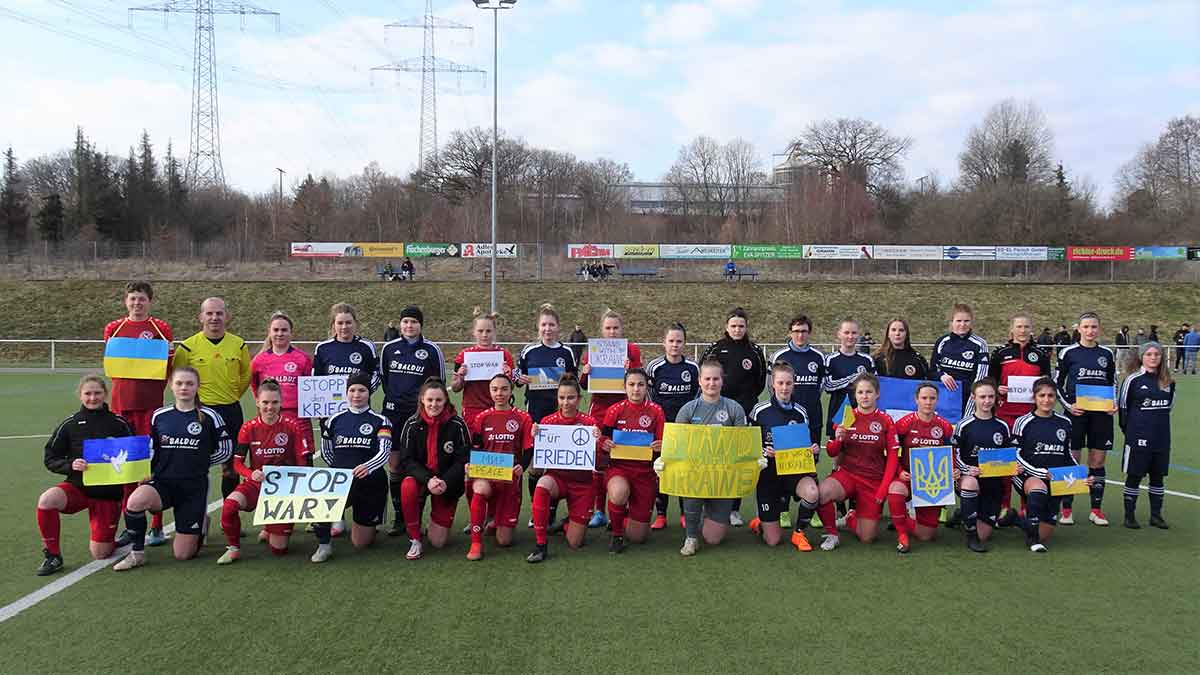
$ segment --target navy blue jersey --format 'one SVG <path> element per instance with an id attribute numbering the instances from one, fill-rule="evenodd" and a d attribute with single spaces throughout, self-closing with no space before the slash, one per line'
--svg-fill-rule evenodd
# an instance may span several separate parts
<path id="1" fill-rule="evenodd" d="M 671 363 L 663 356 L 651 361 L 646 368 L 650 381 L 651 400 L 662 408 L 666 419 L 674 420 L 683 405 L 699 396 L 699 368 L 695 362 L 685 358 L 677 363 Z"/>
<path id="2" fill-rule="evenodd" d="M 233 442 L 220 415 L 210 408 L 202 407 L 197 411 L 180 411 L 172 405 L 160 408 L 151 417 L 152 456 L 151 471 L 152 478 L 179 481 L 194 481 L 207 483 L 210 466 L 223 463 L 232 457 Z"/>
<path id="3" fill-rule="evenodd" d="M 932 377 L 937 380 L 944 374 L 948 374 L 957 381 L 968 386 L 975 381 L 982 379 L 988 375 L 989 349 L 986 340 L 972 332 L 961 336 L 950 332 L 937 340 L 934 345 L 931 359 L 929 363 Z"/>
<path id="4" fill-rule="evenodd" d="M 367 408 L 359 411 L 348 408 L 321 422 L 322 443 L 321 454 L 327 465 L 334 468 L 351 469 L 365 463 L 371 473 L 379 469 L 387 463 L 392 447 L 391 423 L 387 418 Z"/>
<path id="5" fill-rule="evenodd" d="M 416 413 L 418 392 L 429 376 L 445 380 L 445 363 L 443 353 L 438 345 L 421 337 L 412 342 L 402 337 L 385 344 L 380 355 L 380 378 L 384 393 L 383 413 L 402 422 Z"/>
<path id="6" fill-rule="evenodd" d="M 978 452 L 982 449 L 986 450 L 1011 447 L 1011 433 L 1007 424 L 998 418 L 982 419 L 972 415 L 956 425 L 951 443 L 955 449 L 955 461 L 960 471 L 965 473 L 968 468 L 978 466 Z"/>
<path id="7" fill-rule="evenodd" d="M 1017 460 L 1022 474 L 1049 480 L 1049 473 L 1047 469 L 1078 465 L 1070 451 L 1071 421 L 1065 416 L 1056 412 L 1048 417 L 1042 417 L 1030 412 L 1017 419 L 1013 428 L 1014 441 L 1017 448 Z"/>
<path id="8" fill-rule="evenodd" d="M 371 388 L 372 392 L 378 388 L 379 382 L 377 352 L 373 342 L 355 335 L 351 342 L 342 342 L 332 339 L 319 343 L 313 352 L 313 375 L 350 375 L 361 372 L 371 375 Z"/>
<path id="9" fill-rule="evenodd" d="M 832 426 L 834 417 L 849 397 L 851 405 L 856 407 L 851 388 L 851 384 L 860 373 L 874 373 L 874 363 L 869 355 L 856 352 L 849 355 L 836 351 L 826 356 L 825 363 L 825 378 L 821 387 L 830 394 L 826 419 L 827 433 L 833 435 Z"/>
<path id="10" fill-rule="evenodd" d="M 1171 442 L 1170 431 L 1170 417 L 1176 385 L 1173 380 L 1166 390 L 1159 386 L 1157 374 L 1146 372 L 1144 368 L 1126 378 L 1122 385 L 1118 405 L 1120 426 L 1124 434 L 1126 447 L 1132 450 L 1169 450 Z"/>
<path id="11" fill-rule="evenodd" d="M 573 351 L 568 347 L 560 343 L 547 346 L 539 342 L 528 345 L 523 349 L 518 359 L 517 370 L 519 374 L 526 374 L 536 368 L 552 368 L 559 369 L 565 373 L 578 373 L 578 368 Z M 525 398 L 529 414 L 535 423 L 557 410 L 557 388 L 526 391 Z"/>
<path id="12" fill-rule="evenodd" d="M 787 362 L 795 371 L 795 388 L 791 399 L 803 406 L 810 417 L 820 417 L 820 401 L 823 383 L 826 375 L 826 355 L 814 347 L 797 347 L 789 341 L 788 345 L 774 353 L 768 361 L 768 378 L 770 366 L 779 361 Z"/>
<path id="13" fill-rule="evenodd" d="M 773 438 L 772 427 L 800 424 L 808 424 L 809 419 L 803 407 L 798 402 L 790 401 L 786 404 L 779 402 L 773 394 L 770 399 L 756 404 L 749 415 L 749 424 L 762 428 L 762 437 L 764 446 L 773 446 Z"/>
<path id="14" fill-rule="evenodd" d="M 1078 384 L 1106 386 L 1111 388 L 1115 386 L 1116 360 L 1112 350 L 1105 346 L 1085 347 L 1078 342 L 1063 349 L 1058 356 L 1058 366 L 1056 382 L 1060 399 L 1065 407 L 1075 404 L 1075 391 Z"/>

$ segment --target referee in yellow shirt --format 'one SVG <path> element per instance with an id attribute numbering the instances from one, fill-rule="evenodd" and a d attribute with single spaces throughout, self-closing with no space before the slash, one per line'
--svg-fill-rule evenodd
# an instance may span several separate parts
<path id="1" fill-rule="evenodd" d="M 251 358 L 245 342 L 241 337 L 226 331 L 229 315 L 223 298 L 211 297 L 202 302 L 199 317 L 202 330 L 181 342 L 175 352 L 173 367 L 190 366 L 196 369 L 200 376 L 199 400 L 221 416 L 235 444 L 243 419 L 240 401 L 250 382 Z M 222 496 L 227 498 L 240 482 L 230 462 L 225 463 L 222 472 Z"/>

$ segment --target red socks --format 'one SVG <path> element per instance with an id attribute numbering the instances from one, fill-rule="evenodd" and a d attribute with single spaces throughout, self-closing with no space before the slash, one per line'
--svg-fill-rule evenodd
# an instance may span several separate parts
<path id="1" fill-rule="evenodd" d="M 155 529 L 160 530 L 163 528 L 163 516 L 161 511 L 156 513 L 152 512 L 151 517 L 150 525 L 151 529 Z"/>
<path id="2" fill-rule="evenodd" d="M 907 515 L 906 497 L 900 494 L 888 493 L 887 498 L 888 508 L 891 520 L 897 532 L 902 533 L 910 533 L 912 526 Z"/>
<path id="3" fill-rule="evenodd" d="M 482 543 L 483 535 L 483 526 L 486 518 L 487 508 L 487 498 L 479 493 L 473 493 L 472 497 L 469 504 L 470 532 L 470 540 L 472 544 L 478 543 Z"/>
<path id="4" fill-rule="evenodd" d="M 420 540 L 421 534 L 421 525 L 420 488 L 415 478 L 410 476 L 403 479 L 401 486 L 401 500 L 402 510 L 409 538 L 413 540 Z"/>
<path id="5" fill-rule="evenodd" d="M 605 482 L 605 474 L 602 472 L 593 472 L 592 477 L 592 489 L 595 496 L 594 509 L 599 512 L 605 512 L 607 498 Z"/>
<path id="6" fill-rule="evenodd" d="M 609 510 L 609 518 L 613 536 L 624 536 L 625 532 L 628 510 L 627 505 L 619 505 L 610 501 L 608 504 Z"/>
<path id="7" fill-rule="evenodd" d="M 545 487 L 537 486 L 534 492 L 531 507 L 531 513 L 534 526 L 535 540 L 538 545 L 546 545 L 548 541 L 547 533 L 550 514 L 551 499 L 549 491 Z"/>
<path id="8" fill-rule="evenodd" d="M 232 499 L 225 499 L 222 506 L 220 521 L 223 532 L 229 546 L 240 547 L 241 522 L 240 521 L 240 505 Z"/>
<path id="9" fill-rule="evenodd" d="M 36 520 L 44 546 L 51 555 L 61 555 L 60 544 L 60 515 L 57 510 L 37 508 L 36 513 Z"/>
<path id="10" fill-rule="evenodd" d="M 1011 505 L 1012 489 L 1012 477 L 1002 477 L 1002 484 L 1001 513 L 1009 509 Z"/>
<path id="11" fill-rule="evenodd" d="M 837 517 L 835 503 L 831 501 L 824 504 L 818 505 L 817 512 L 822 522 L 823 529 L 826 533 L 837 536 L 838 532 L 836 522 Z"/>

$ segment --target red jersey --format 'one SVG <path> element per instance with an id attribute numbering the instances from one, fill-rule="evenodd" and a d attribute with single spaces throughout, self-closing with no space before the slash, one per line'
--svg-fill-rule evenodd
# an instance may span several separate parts
<path id="1" fill-rule="evenodd" d="M 235 470 L 248 479 L 254 470 L 267 466 L 305 466 L 305 455 L 313 453 L 309 443 L 310 436 L 297 419 L 286 415 L 282 415 L 275 424 L 267 425 L 259 415 L 243 424 L 238 434 L 238 449 L 247 446 L 248 454 L 248 462 L 239 452 L 235 458 Z"/>
<path id="2" fill-rule="evenodd" d="M 515 408 L 503 411 L 490 408 L 472 418 L 468 425 L 473 443 L 485 451 L 514 455 L 516 462 L 527 468 L 532 458 L 533 439 L 532 430 L 532 420 L 527 412 Z"/>
<path id="3" fill-rule="evenodd" d="M 644 431 L 652 434 L 654 440 L 662 441 L 665 422 L 665 416 L 660 406 L 648 400 L 636 405 L 625 398 L 608 408 L 601 429 L 606 438 L 611 439 L 613 431 Z M 632 460 L 612 460 L 613 465 L 630 465 L 640 467 L 647 465 L 647 462 Z"/>
<path id="4" fill-rule="evenodd" d="M 945 446 L 950 444 L 950 440 L 953 434 L 953 426 L 945 419 L 935 414 L 931 421 L 925 422 L 914 412 L 906 415 L 896 422 L 895 427 L 900 444 L 899 463 L 899 470 L 906 471 L 908 466 L 907 450 L 917 447 Z"/>
<path id="5" fill-rule="evenodd" d="M 283 410 L 294 414 L 298 407 L 298 377 L 311 375 L 313 368 L 312 358 L 306 352 L 290 346 L 288 351 L 283 354 L 276 354 L 269 349 L 256 355 L 251 362 L 250 389 L 256 397 L 258 386 L 264 379 L 273 378 L 280 384 L 281 406 Z"/>
<path id="6" fill-rule="evenodd" d="M 899 445 L 895 423 L 887 413 L 877 409 L 869 414 L 854 409 L 855 421 L 844 441 L 830 440 L 827 447 L 830 457 L 840 457 L 839 467 L 871 482 L 880 482 L 894 474 L 898 459 Z"/>
<path id="7" fill-rule="evenodd" d="M 480 412 L 492 407 L 494 403 L 491 398 L 489 388 L 490 380 L 464 381 L 462 396 L 462 404 L 463 418 L 469 423 L 472 417 Z M 508 372 L 510 375 L 514 367 L 514 361 L 510 351 L 498 346 L 484 347 L 473 345 L 461 351 L 454 359 L 454 367 L 456 371 L 465 361 L 464 354 L 468 352 L 503 352 L 503 361 Z"/>
<path id="8" fill-rule="evenodd" d="M 625 395 L 620 393 L 600 393 L 591 395 L 589 414 L 593 417 L 601 420 L 605 419 L 605 414 L 608 408 L 625 399 Z M 627 357 L 629 361 L 629 369 L 644 367 L 642 365 L 640 348 L 630 341 L 627 345 Z M 582 354 L 581 366 L 588 364 L 588 354 L 586 350 Z M 584 376 L 581 380 L 581 384 L 586 388 L 588 379 Z"/>
<path id="9" fill-rule="evenodd" d="M 540 425 L 559 425 L 593 427 L 600 427 L 599 421 L 587 414 L 580 413 L 569 419 L 557 411 L 541 419 Z M 592 471 L 579 470 L 551 469 L 547 473 L 567 482 L 590 485 L 592 481 Z"/>
<path id="10" fill-rule="evenodd" d="M 1015 376 L 1042 377 L 1050 377 L 1050 358 L 1048 353 L 1031 341 L 1023 345 L 1011 341 L 993 352 L 989 364 L 989 375 L 1002 385 L 1008 386 L 1009 378 Z M 1007 397 L 998 394 L 995 415 L 1010 425 L 1018 418 L 1033 411 L 1034 403 L 1007 402 Z"/>
<path id="11" fill-rule="evenodd" d="M 163 405 L 166 381 L 118 378 L 112 378 L 111 409 L 118 414 L 128 411 L 155 410 Z M 113 337 L 152 339 L 165 339 L 171 346 L 169 352 L 173 353 L 173 335 L 169 324 L 157 318 L 151 317 L 143 321 L 133 321 L 125 318 L 112 321 L 105 326 L 103 334 L 104 342 Z"/>

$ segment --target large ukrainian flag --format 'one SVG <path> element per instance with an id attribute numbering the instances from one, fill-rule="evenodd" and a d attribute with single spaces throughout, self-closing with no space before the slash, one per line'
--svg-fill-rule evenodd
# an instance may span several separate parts
<path id="1" fill-rule="evenodd" d="M 1098 385 L 1081 385 L 1076 385 L 1076 405 L 1086 411 L 1110 412 L 1114 406 L 1114 392 L 1112 386 Z"/>
<path id="2" fill-rule="evenodd" d="M 648 461 L 652 459 L 653 453 L 651 446 L 653 435 L 644 431 L 632 431 L 614 430 L 613 439 L 615 446 L 611 451 L 610 457 L 614 459 Z"/>
<path id="3" fill-rule="evenodd" d="M 89 464 L 83 474 L 84 485 L 113 485 L 133 483 L 149 478 L 151 465 L 151 440 L 149 436 L 133 436 L 127 437 L 84 440 L 83 459 Z"/>
<path id="4" fill-rule="evenodd" d="M 979 450 L 979 459 L 980 477 L 986 478 L 995 477 L 1006 477 L 1015 476 L 1018 470 L 1017 457 L 1017 450 L 1014 446 L 1009 448 L 983 449 Z"/>
<path id="5" fill-rule="evenodd" d="M 588 388 L 590 393 L 619 393 L 624 391 L 624 377 L 626 372 L 623 367 L 602 367 L 593 366 L 588 376 Z"/>
<path id="6" fill-rule="evenodd" d="M 103 364 L 105 374 L 112 378 L 158 380 L 166 380 L 170 344 L 166 340 L 119 337 L 111 337 L 105 345 Z"/>
<path id="7" fill-rule="evenodd" d="M 1088 468 L 1082 464 L 1073 466 L 1049 469 L 1051 496 L 1059 496 L 1079 494 L 1088 494 L 1089 486 L 1084 482 L 1088 475 Z"/>

